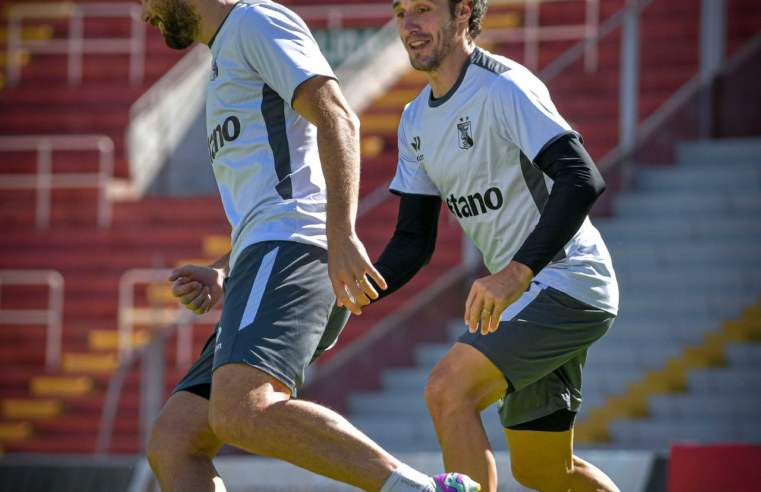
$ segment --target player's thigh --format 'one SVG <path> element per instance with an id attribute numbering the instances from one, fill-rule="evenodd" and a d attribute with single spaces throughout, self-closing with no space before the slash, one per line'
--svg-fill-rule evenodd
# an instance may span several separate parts
<path id="1" fill-rule="evenodd" d="M 174 393 L 165 405 L 153 426 L 149 448 L 149 455 L 163 459 L 167 459 L 173 456 L 194 455 L 202 455 L 214 457 L 224 443 L 212 432 L 209 422 L 209 400 L 187 391 L 181 390 Z"/>
<path id="2" fill-rule="evenodd" d="M 273 241 L 251 245 L 240 255 L 226 283 L 225 303 L 215 344 L 213 373 L 226 364 L 244 364 L 258 369 L 277 379 L 293 391 L 302 384 L 306 368 L 320 347 L 324 337 L 337 301 L 327 271 L 327 251 L 315 246 L 287 241 Z M 333 338 L 337 337 L 343 324 L 331 328 Z"/>
<path id="3" fill-rule="evenodd" d="M 480 351 L 469 345 L 457 342 L 453 347 L 435 367 L 429 377 L 425 392 L 426 400 L 430 406 L 445 403 L 461 403 L 476 407 L 480 411 L 504 396 L 507 390 L 507 381 L 501 371 Z"/>
<path id="4" fill-rule="evenodd" d="M 558 432 L 504 429 L 510 453 L 511 465 L 514 477 L 521 483 L 526 484 L 562 481 L 573 466 L 573 430 Z"/>

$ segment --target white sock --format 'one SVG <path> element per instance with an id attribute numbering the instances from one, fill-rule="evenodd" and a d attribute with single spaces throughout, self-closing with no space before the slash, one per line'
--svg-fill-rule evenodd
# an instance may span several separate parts
<path id="1" fill-rule="evenodd" d="M 391 475 L 379 492 L 435 492 L 435 485 L 432 478 L 402 463 Z"/>

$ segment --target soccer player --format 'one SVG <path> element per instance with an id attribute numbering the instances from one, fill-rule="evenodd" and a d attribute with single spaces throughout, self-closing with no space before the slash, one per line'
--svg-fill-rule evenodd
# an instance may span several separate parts
<path id="1" fill-rule="evenodd" d="M 382 289 L 385 283 L 372 265 L 355 233 L 359 165 L 358 121 L 344 99 L 328 65 L 303 21 L 288 9 L 269 1 L 193 0 L 143 0 L 142 18 L 161 30 L 170 48 L 185 49 L 194 41 L 208 45 L 213 55 L 206 107 L 209 154 L 228 219 L 232 226 L 232 251 L 210 267 L 188 265 L 172 271 L 173 294 L 196 313 L 206 312 L 225 296 L 221 318 L 199 358 L 179 384 L 155 423 L 148 450 L 148 458 L 163 491 L 196 491 L 225 490 L 211 460 L 224 442 L 251 452 L 284 460 L 309 470 L 372 492 L 475 492 L 481 488 L 465 476 L 454 473 L 430 477 L 403 465 L 331 410 L 310 402 L 290 399 L 303 380 L 306 365 L 335 342 L 351 311 L 360 315 L 362 306 L 378 295 L 365 276 L 370 275 Z"/>
<path id="2" fill-rule="evenodd" d="M 444 455 L 445 469 L 464 471 L 490 492 L 497 490 L 496 464 L 479 413 L 496 401 L 510 451 L 513 475 L 522 485 L 544 492 L 618 491 L 610 479 L 598 469 L 573 455 L 573 423 L 581 402 L 581 372 L 590 345 L 608 331 L 617 313 L 618 289 L 610 257 L 601 237 L 586 216 L 605 184 L 577 134 L 558 113 L 545 86 L 525 68 L 509 59 L 491 54 L 474 46 L 486 8 L 486 0 L 396 0 L 393 4 L 400 36 L 414 68 L 426 72 L 430 84 L 404 109 L 398 132 L 399 162 L 390 190 L 401 196 L 397 230 L 375 266 L 388 283 L 384 296 L 404 284 L 428 261 L 434 249 L 437 223 L 442 199 L 482 253 L 491 275 L 473 282 L 463 313 L 467 330 L 430 375 L 424 394 Z"/>

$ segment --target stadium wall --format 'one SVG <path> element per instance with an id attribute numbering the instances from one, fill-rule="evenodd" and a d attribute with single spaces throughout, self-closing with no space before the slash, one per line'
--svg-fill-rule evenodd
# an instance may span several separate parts
<path id="1" fill-rule="evenodd" d="M 650 137 L 642 141 L 635 156 L 636 162 L 647 165 L 670 164 L 675 162 L 675 144 L 679 141 L 713 138 L 728 138 L 755 137 L 761 135 L 761 93 L 758 89 L 757 82 L 761 77 L 761 34 L 759 34 L 723 64 L 717 75 L 706 87 L 696 91 L 681 104 L 659 127 Z"/>

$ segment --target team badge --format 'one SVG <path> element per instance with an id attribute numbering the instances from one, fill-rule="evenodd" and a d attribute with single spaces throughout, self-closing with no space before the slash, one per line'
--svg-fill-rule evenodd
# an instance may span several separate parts
<path id="1" fill-rule="evenodd" d="M 215 81 L 217 77 L 219 72 L 216 58 L 214 58 L 212 63 L 211 78 L 211 82 Z"/>
<path id="2" fill-rule="evenodd" d="M 464 118 L 460 118 L 460 123 L 457 124 L 458 135 L 459 139 L 459 147 L 463 149 L 467 149 L 471 148 L 474 144 L 471 131 L 471 123 L 468 116 Z"/>

